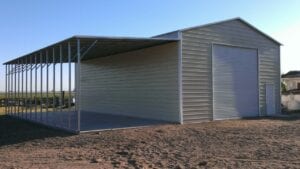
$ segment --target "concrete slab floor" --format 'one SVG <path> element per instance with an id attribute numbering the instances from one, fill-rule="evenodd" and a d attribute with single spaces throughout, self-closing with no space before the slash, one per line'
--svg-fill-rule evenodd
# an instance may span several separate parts
<path id="1" fill-rule="evenodd" d="M 117 115 L 103 114 L 99 113 L 87 112 L 82 112 L 81 115 L 81 131 L 83 132 L 97 130 L 115 129 L 122 128 L 137 127 L 148 126 L 152 125 L 165 124 L 169 122 L 164 121 L 141 118 Z"/>

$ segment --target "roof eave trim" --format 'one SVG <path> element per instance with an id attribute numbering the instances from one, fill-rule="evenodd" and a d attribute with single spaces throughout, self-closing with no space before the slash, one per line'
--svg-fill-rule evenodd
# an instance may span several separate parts
<path id="1" fill-rule="evenodd" d="M 168 32 L 161 34 L 153 36 L 154 37 L 165 35 L 171 33 L 177 32 L 181 32 L 197 28 L 200 28 L 213 25 L 222 23 L 231 21 L 236 20 L 238 20 L 242 22 L 253 29 L 257 32 L 261 34 L 272 41 L 281 46 L 283 46 L 283 44 L 273 38 L 265 33 L 261 31 L 257 28 L 249 23 L 243 19 L 239 17 L 235 17 L 235 18 L 228 19 L 220 21 L 210 23 L 206 24 L 199 25 L 185 28 L 176 30 L 174 31 Z"/>
<path id="2" fill-rule="evenodd" d="M 77 37 L 75 36 L 71 36 L 71 37 L 64 39 L 60 41 L 54 43 L 45 47 L 43 47 L 39 49 L 24 55 L 23 55 L 11 60 L 4 63 L 2 64 L 5 65 L 10 64 L 10 63 L 22 58 L 33 54 L 46 49 L 54 46 L 64 42 L 67 41 L 71 40 Z"/>
<path id="3" fill-rule="evenodd" d="M 175 38 L 160 38 L 162 37 L 157 38 L 137 37 L 120 37 L 114 36 L 116 37 L 110 36 L 98 36 L 80 35 L 75 35 L 57 42 L 47 46 L 34 51 L 16 58 L 8 61 L 2 64 L 5 65 L 10 64 L 24 57 L 29 56 L 35 53 L 37 53 L 48 48 L 50 48 L 52 47 L 68 41 L 76 39 L 99 39 L 124 40 L 141 40 L 158 41 L 178 41 L 181 39 Z"/>

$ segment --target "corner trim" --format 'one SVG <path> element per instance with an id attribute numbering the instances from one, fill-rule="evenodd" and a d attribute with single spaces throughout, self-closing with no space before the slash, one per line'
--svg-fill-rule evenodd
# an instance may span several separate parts
<path id="1" fill-rule="evenodd" d="M 179 102 L 179 120 L 180 124 L 183 124 L 183 100 L 182 79 L 182 39 L 183 41 L 182 36 L 182 32 L 179 31 L 178 34 L 179 39 L 180 39 L 179 43 L 178 52 L 178 86 Z"/>

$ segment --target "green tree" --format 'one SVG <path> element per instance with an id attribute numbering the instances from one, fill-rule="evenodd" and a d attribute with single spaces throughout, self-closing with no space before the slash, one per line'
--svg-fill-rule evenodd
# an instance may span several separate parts
<path id="1" fill-rule="evenodd" d="M 282 82 L 281 83 L 281 90 L 282 94 L 283 92 L 287 92 L 286 84 Z"/>

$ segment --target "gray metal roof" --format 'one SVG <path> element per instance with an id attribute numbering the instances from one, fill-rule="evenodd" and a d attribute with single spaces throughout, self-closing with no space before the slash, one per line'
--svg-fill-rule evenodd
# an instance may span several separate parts
<path id="1" fill-rule="evenodd" d="M 210 23 L 202 25 L 199 25 L 191 27 L 180 29 L 173 31 L 161 34 L 154 36 L 153 37 L 161 36 L 167 34 L 176 32 L 180 32 L 190 30 L 192 29 L 205 27 L 210 26 L 217 24 L 221 24 L 222 23 L 231 21 L 236 20 L 237 20 L 243 23 L 257 32 L 274 42 L 278 44 L 278 45 L 282 45 L 281 43 L 265 33 L 260 30 L 243 19 L 239 17 L 237 17 L 235 18 L 229 19 L 221 21 Z"/>
<path id="2" fill-rule="evenodd" d="M 98 57 L 103 57 L 120 53 L 136 50 L 149 47 L 177 41 L 180 39 L 153 38 L 149 38 L 127 37 L 115 37 L 93 36 L 78 36 L 74 36 L 63 40 L 25 55 L 12 60 L 3 64 L 11 64 L 26 63 L 28 64 L 37 62 L 38 63 L 46 63 L 46 56 L 48 52 L 48 63 L 53 63 L 53 57 L 56 62 L 60 62 L 60 45 L 62 48 L 62 62 L 68 62 L 68 42 L 71 47 L 71 55 L 72 61 L 75 61 L 76 56 L 77 52 L 77 40 L 80 39 L 80 46 L 81 56 L 82 60 L 86 60 Z M 36 60 L 34 59 L 36 55 Z"/>
<path id="3" fill-rule="evenodd" d="M 23 62 L 28 61 L 25 63 L 35 63 L 35 56 L 37 56 L 36 61 L 38 63 L 46 63 L 46 53 L 48 53 L 49 59 L 48 63 L 53 63 L 53 55 L 55 62 L 59 62 L 60 57 L 60 52 L 59 47 L 62 46 L 62 62 L 68 62 L 68 43 L 70 43 L 71 47 L 72 58 L 75 59 L 76 53 L 76 49 L 77 39 L 81 39 L 80 40 L 81 51 L 83 55 L 82 60 L 92 59 L 98 57 L 103 57 L 115 54 L 136 50 L 153 46 L 160 45 L 166 43 L 178 41 L 180 39 L 163 38 L 157 37 L 162 35 L 174 32 L 184 31 L 192 29 L 204 27 L 231 21 L 238 20 L 269 39 L 279 45 L 283 45 L 282 44 L 253 26 L 244 20 L 240 18 L 235 18 L 212 23 L 181 29 L 174 31 L 154 36 L 150 38 L 128 37 L 116 37 L 94 36 L 74 36 L 40 49 L 33 52 L 12 60 L 3 64 L 16 64 L 19 62 Z"/>
<path id="4" fill-rule="evenodd" d="M 300 71 L 294 70 L 295 71 L 290 71 L 287 73 L 282 75 L 281 77 L 284 78 L 300 78 Z"/>

